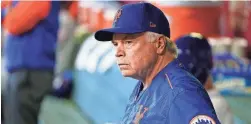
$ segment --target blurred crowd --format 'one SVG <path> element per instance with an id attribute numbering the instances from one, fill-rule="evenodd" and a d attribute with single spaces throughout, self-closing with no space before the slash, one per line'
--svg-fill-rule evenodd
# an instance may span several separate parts
<path id="1" fill-rule="evenodd" d="M 110 121 L 118 121 L 123 111 L 130 93 L 135 85 L 134 80 L 126 79 L 121 76 L 116 64 L 111 44 L 107 44 L 97 43 L 92 33 L 102 28 L 111 27 L 117 11 L 122 5 L 130 3 L 135 3 L 139 1 L 38 1 L 1 1 L 1 57 L 2 67 L 1 71 L 2 101 L 2 122 L 5 124 L 34 124 L 38 123 L 38 118 L 43 99 L 48 95 L 52 95 L 60 98 L 73 99 L 80 108 L 83 111 L 96 123 L 102 123 Z M 210 67 L 211 75 L 210 81 L 201 81 L 204 82 L 210 82 L 204 84 L 209 93 L 220 119 L 223 124 L 234 124 L 234 118 L 235 114 L 228 103 L 222 95 L 220 91 L 225 89 L 222 82 L 218 83 L 223 78 L 218 79 L 220 74 L 229 74 L 234 77 L 240 77 L 247 81 L 240 88 L 251 87 L 251 81 L 251 2 L 249 1 L 181 1 L 165 1 L 157 2 L 149 1 L 154 5 L 158 7 L 164 12 L 170 23 L 171 33 L 171 41 L 178 42 L 184 36 L 196 31 L 194 37 L 204 36 L 212 49 L 212 67 Z M 190 41 L 187 40 L 177 43 L 177 46 L 185 44 Z M 234 89 L 241 84 L 240 83 L 230 87 Z M 224 117 L 225 112 L 230 114 Z M 251 123 L 250 119 L 244 121 Z M 105 113 L 109 111 L 110 115 Z M 250 90 L 247 94 L 251 94 Z"/>

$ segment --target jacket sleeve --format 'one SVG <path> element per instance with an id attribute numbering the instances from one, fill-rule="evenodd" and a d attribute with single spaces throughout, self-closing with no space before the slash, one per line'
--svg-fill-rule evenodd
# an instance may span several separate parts
<path id="1" fill-rule="evenodd" d="M 194 90 L 192 91 L 188 90 L 184 90 L 176 96 L 176 97 L 172 103 L 170 108 L 169 110 L 169 114 L 168 118 L 169 124 L 220 124 L 212 104 L 206 92 L 201 90 Z"/>
<path id="2" fill-rule="evenodd" d="M 51 7 L 51 2 L 49 1 L 20 1 L 15 7 L 10 10 L 10 11 L 6 16 L 4 22 L 4 28 L 10 33 L 14 35 L 19 35 L 26 32 L 30 30 L 41 20 L 45 19 L 48 15 L 50 11 Z"/>
<path id="3" fill-rule="evenodd" d="M 3 24 L 3 22 L 8 11 L 9 7 L 10 6 L 12 2 L 10 1 L 2 1 L 1 4 L 1 24 Z"/>
<path id="4" fill-rule="evenodd" d="M 77 19 L 78 11 L 78 1 L 73 1 L 69 7 L 69 9 L 68 9 L 71 16 L 76 20 Z"/>

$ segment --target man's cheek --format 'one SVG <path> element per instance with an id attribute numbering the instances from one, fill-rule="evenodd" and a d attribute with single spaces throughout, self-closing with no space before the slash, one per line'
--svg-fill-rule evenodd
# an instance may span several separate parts
<path id="1" fill-rule="evenodd" d="M 135 62 L 137 62 L 137 63 L 141 61 L 142 60 L 142 56 L 134 55 L 136 56 L 133 56 Z"/>

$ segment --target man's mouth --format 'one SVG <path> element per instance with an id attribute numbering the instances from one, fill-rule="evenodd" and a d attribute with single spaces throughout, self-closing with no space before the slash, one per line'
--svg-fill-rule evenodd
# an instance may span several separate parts
<path id="1" fill-rule="evenodd" d="M 123 65 L 127 65 L 129 64 L 127 64 L 121 63 L 117 65 L 121 66 Z"/>
<path id="2" fill-rule="evenodd" d="M 128 68 L 128 65 L 130 64 L 126 64 L 122 63 L 124 64 L 121 63 L 117 65 L 121 68 L 119 69 L 124 69 Z"/>

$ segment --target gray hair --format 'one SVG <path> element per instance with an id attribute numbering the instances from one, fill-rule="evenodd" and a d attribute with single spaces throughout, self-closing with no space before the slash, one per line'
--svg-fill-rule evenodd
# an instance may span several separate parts
<path id="1" fill-rule="evenodd" d="M 178 54 L 177 49 L 177 48 L 176 44 L 167 37 L 165 37 L 166 41 L 166 50 L 170 53 L 176 58 L 177 58 L 177 52 Z M 157 33 L 151 32 L 146 32 L 145 36 L 146 34 L 148 41 L 149 42 L 154 43 L 156 40 L 158 38 L 163 35 Z"/>

